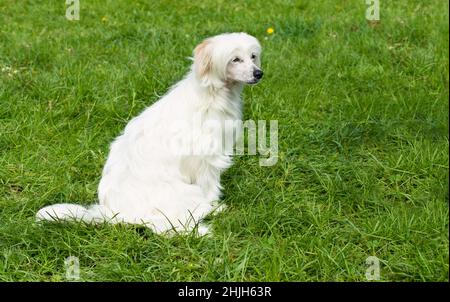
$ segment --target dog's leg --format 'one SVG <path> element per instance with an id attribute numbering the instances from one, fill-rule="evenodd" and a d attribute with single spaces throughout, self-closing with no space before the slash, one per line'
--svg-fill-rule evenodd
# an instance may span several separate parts
<path id="1" fill-rule="evenodd" d="M 201 188 L 204 193 L 205 198 L 210 202 L 218 201 L 220 198 L 221 192 L 220 177 L 220 173 L 211 169 L 205 169 L 204 173 L 198 176 L 196 182 Z"/>

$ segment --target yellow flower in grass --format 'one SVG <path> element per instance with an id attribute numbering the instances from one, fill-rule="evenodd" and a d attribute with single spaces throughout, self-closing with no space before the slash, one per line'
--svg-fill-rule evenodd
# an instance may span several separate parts
<path id="1" fill-rule="evenodd" d="M 108 20 L 106 16 L 105 16 L 103 17 L 102 17 L 101 21 L 103 22 L 107 22 Z"/>
<path id="2" fill-rule="evenodd" d="M 274 33 L 274 28 L 270 27 L 266 30 L 267 34 L 269 34 L 270 35 Z"/>

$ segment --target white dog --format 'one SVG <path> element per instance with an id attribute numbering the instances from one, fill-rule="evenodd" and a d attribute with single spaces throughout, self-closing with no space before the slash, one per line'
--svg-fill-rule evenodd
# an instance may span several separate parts
<path id="1" fill-rule="evenodd" d="M 151 228 L 158 234 L 168 231 L 187 232 L 192 231 L 203 217 L 216 210 L 220 210 L 218 202 L 221 193 L 220 174 L 231 165 L 231 150 L 222 148 L 223 135 L 235 137 L 240 133 L 240 123 L 235 123 L 232 129 L 222 127 L 226 121 L 240 121 L 242 117 L 241 92 L 244 84 L 256 84 L 262 77 L 263 73 L 260 67 L 261 48 L 257 39 L 245 33 L 229 33 L 208 38 L 195 48 L 192 68 L 185 78 L 176 84 L 158 101 L 129 122 L 123 134 L 116 138 L 111 146 L 109 155 L 104 168 L 98 190 L 99 204 L 87 208 L 73 204 L 57 204 L 42 208 L 36 215 L 37 220 L 80 220 L 92 223 L 104 222 L 142 224 Z M 208 226 L 200 225 L 197 230 L 200 235 L 208 232 Z M 197 152 L 201 146 L 209 146 L 208 152 Z"/>

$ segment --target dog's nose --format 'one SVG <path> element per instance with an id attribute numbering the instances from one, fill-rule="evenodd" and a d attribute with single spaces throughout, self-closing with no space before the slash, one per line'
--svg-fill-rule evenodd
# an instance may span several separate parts
<path id="1" fill-rule="evenodd" d="M 253 75 L 255 78 L 259 80 L 260 79 L 263 77 L 263 71 L 258 69 L 256 69 L 255 71 L 254 69 Z"/>

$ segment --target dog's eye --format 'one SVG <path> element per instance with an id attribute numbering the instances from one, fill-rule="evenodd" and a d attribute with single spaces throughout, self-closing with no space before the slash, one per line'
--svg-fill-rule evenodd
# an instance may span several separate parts
<path id="1" fill-rule="evenodd" d="M 256 59 L 256 54 L 252 54 L 251 58 L 252 60 Z"/>
<path id="2" fill-rule="evenodd" d="M 238 57 L 235 58 L 231 61 L 235 63 L 241 62 L 241 59 Z"/>

